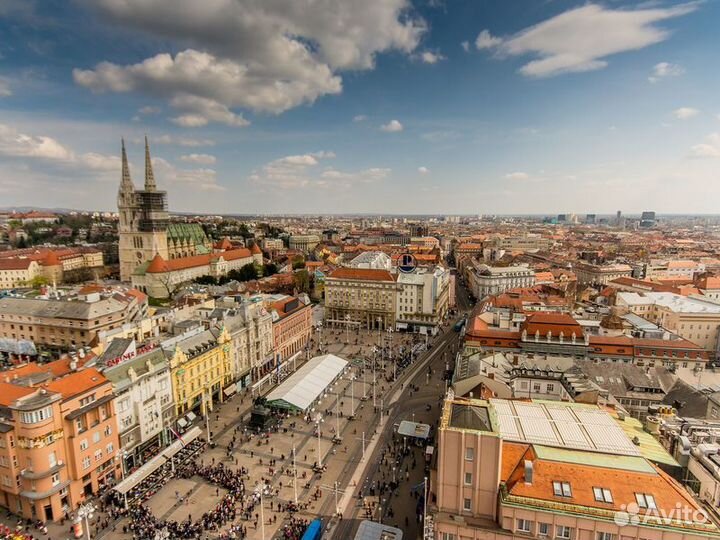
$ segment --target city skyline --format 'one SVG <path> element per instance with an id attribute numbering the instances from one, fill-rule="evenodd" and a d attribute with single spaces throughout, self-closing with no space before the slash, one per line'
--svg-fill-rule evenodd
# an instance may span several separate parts
<path id="1" fill-rule="evenodd" d="M 143 135 L 149 136 L 158 186 L 170 192 L 170 211 L 224 214 L 549 214 L 558 213 L 635 214 L 648 209 L 663 214 L 713 214 L 720 187 L 715 180 L 720 169 L 720 106 L 717 102 L 718 74 L 711 69 L 717 44 L 713 23 L 720 15 L 720 6 L 711 2 L 633 4 L 560 2 L 538 5 L 533 2 L 498 3 L 380 0 L 364 3 L 360 10 L 354 2 L 319 2 L 300 10 L 295 3 L 218 0 L 198 8 L 196 3 L 124 1 L 31 3 L 8 0 L 0 3 L 0 198 L 3 206 L 61 207 L 98 210 L 113 210 L 120 177 L 120 137 L 125 137 L 135 185 L 142 183 Z"/>

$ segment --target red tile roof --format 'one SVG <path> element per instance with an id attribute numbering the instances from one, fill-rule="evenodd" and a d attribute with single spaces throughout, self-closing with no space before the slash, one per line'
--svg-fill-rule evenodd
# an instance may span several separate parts
<path id="1" fill-rule="evenodd" d="M 231 261 L 244 258 L 251 258 L 251 252 L 246 248 L 239 248 L 212 254 L 204 254 L 172 259 L 166 261 L 157 253 L 146 270 L 146 273 L 161 273 L 181 270 L 195 267 L 208 265 L 213 261 L 219 260 L 221 258 L 226 261 Z"/>
<path id="2" fill-rule="evenodd" d="M 342 267 L 335 270 L 327 277 L 334 279 L 344 279 L 364 281 L 394 281 L 392 274 L 386 270 L 376 269 L 368 269 L 348 268 Z"/>
<path id="3" fill-rule="evenodd" d="M 37 391 L 37 389 L 35 388 L 26 387 L 4 382 L 0 382 L 0 405 L 7 406 L 11 405 L 16 400 Z"/>
<path id="4" fill-rule="evenodd" d="M 84 393 L 109 382 L 96 368 L 87 368 L 55 380 L 49 383 L 45 387 L 50 391 L 60 393 L 64 399 L 68 399 L 74 396 Z"/>
<path id="5" fill-rule="evenodd" d="M 577 321 L 571 316 L 567 314 L 546 312 L 539 312 L 529 315 L 522 325 L 522 329 L 527 331 L 527 336 L 533 336 L 538 332 L 543 337 L 551 333 L 552 337 L 557 338 L 562 334 L 566 338 L 571 338 L 573 332 L 578 340 L 584 337 L 583 329 Z"/>

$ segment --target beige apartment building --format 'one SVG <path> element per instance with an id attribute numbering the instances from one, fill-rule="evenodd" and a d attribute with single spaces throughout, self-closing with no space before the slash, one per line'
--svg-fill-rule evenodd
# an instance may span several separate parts
<path id="1" fill-rule="evenodd" d="M 74 272 L 85 269 L 101 269 L 104 263 L 102 251 L 91 247 L 65 247 L 61 248 L 29 248 L 0 252 L 0 289 L 12 288 L 26 286 L 39 277 L 45 278 L 49 282 L 61 283 Z"/>
<path id="2" fill-rule="evenodd" d="M 147 312 L 147 299 L 144 294 L 129 290 L 124 293 L 105 295 L 93 293 L 73 299 L 48 299 L 17 297 L 7 297 L 0 299 L 0 337 L 18 340 L 30 340 L 36 344 L 53 348 L 68 348 L 74 346 L 86 346 L 93 342 L 98 332 L 112 329 L 145 316 Z"/>
<path id="3" fill-rule="evenodd" d="M 358 323 L 365 328 L 377 328 L 382 329 L 393 328 L 395 323 L 398 287 L 393 275 L 386 270 L 350 268 L 338 268 L 325 278 L 325 320 L 327 324 L 341 325 L 350 322 Z"/>
<path id="4" fill-rule="evenodd" d="M 627 292 L 618 292 L 616 296 L 616 305 L 648 320 L 692 342 L 706 350 L 714 356 L 718 348 L 718 341 L 720 337 L 720 302 L 713 300 L 709 300 L 701 296 L 683 296 L 678 294 L 661 292 L 647 292 L 643 293 Z"/>
<path id="5" fill-rule="evenodd" d="M 112 386 L 108 380 L 94 368 L 80 369 L 54 379 L 58 366 L 41 366 L 29 364 L 2 374 L 6 377 L 0 384 L 0 487 L 0 505 L 25 518 L 44 521 L 56 521 L 66 517 L 88 498 L 121 477 L 117 456 L 119 448 L 117 428 L 114 414 Z"/>
<path id="6" fill-rule="evenodd" d="M 583 285 L 587 284 L 598 285 L 607 285 L 610 281 L 622 277 L 630 277 L 632 274 L 632 269 L 629 265 L 623 264 L 617 264 L 597 265 L 585 263 L 575 263 L 572 269 L 577 276 L 578 284 Z"/>
<path id="7" fill-rule="evenodd" d="M 432 469 L 429 501 L 434 538 L 445 540 L 555 539 L 560 540 L 681 540 L 717 538 L 718 529 L 701 511 L 700 507 L 688 492 L 648 458 L 663 449 L 657 441 L 635 445 L 620 425 L 621 420 L 595 405 L 494 399 L 486 400 L 453 398 L 452 393 L 445 402 L 439 427 L 436 463 Z"/>

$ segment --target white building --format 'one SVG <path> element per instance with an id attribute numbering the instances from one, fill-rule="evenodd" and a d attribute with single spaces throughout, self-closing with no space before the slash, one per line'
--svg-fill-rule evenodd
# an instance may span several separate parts
<path id="1" fill-rule="evenodd" d="M 259 381 L 273 370 L 273 322 L 271 313 L 265 308 L 263 300 L 261 296 L 247 298 L 241 298 L 239 302 L 232 299 L 225 299 L 217 302 L 218 309 L 213 310 L 209 316 L 223 321 L 231 339 L 231 367 L 237 390 L 246 388 Z"/>
<path id="2" fill-rule="evenodd" d="M 349 266 L 353 268 L 391 270 L 392 264 L 391 258 L 383 252 L 379 251 L 368 251 L 360 254 L 350 261 Z"/>
<path id="3" fill-rule="evenodd" d="M 474 295 L 477 299 L 481 299 L 487 296 L 500 294 L 510 289 L 521 287 L 532 287 L 536 281 L 535 272 L 526 266 L 493 267 L 483 264 L 472 264 L 467 269 L 467 281 Z"/>
<path id="4" fill-rule="evenodd" d="M 438 327 L 446 318 L 449 305 L 450 273 L 447 269 L 439 266 L 433 269 L 421 268 L 410 274 L 399 273 L 397 277 L 398 291 L 396 298 L 396 329 L 435 335 L 438 331 Z"/>
<path id="5" fill-rule="evenodd" d="M 135 340 L 117 339 L 112 341 L 108 348 L 98 361 L 103 373 L 112 383 L 115 396 L 114 402 L 121 446 L 126 467 L 130 468 L 142 464 L 147 458 L 155 455 L 159 447 L 170 440 L 169 428 L 174 424 L 174 404 L 172 394 L 172 386 L 168 361 L 160 347 L 145 349 L 136 347 Z"/>

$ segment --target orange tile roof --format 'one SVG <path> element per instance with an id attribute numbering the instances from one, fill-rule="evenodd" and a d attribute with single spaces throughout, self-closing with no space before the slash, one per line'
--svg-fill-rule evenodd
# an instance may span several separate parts
<path id="1" fill-rule="evenodd" d="M 12 384 L 13 383 L 0 382 L 0 405 L 9 406 L 16 400 L 23 397 L 31 394 L 38 389 Z"/>
<path id="2" fill-rule="evenodd" d="M 87 368 L 50 382 L 45 386 L 49 391 L 53 391 L 61 394 L 65 400 L 72 397 L 86 392 L 94 388 L 110 383 L 96 368 Z"/>
<path id="3" fill-rule="evenodd" d="M 245 258 L 251 258 L 251 252 L 246 248 L 239 248 L 212 254 L 203 254 L 173 259 L 166 261 L 157 253 L 145 271 L 148 273 L 161 273 L 208 265 L 213 261 L 223 258 L 226 261 L 230 261 Z"/>
<path id="4" fill-rule="evenodd" d="M 33 261 L 33 259 L 27 258 L 9 258 L 5 259 L 0 259 L 0 270 L 24 270 L 28 268 Z"/>
<path id="5" fill-rule="evenodd" d="M 523 322 L 522 329 L 527 331 L 528 336 L 532 336 L 539 332 L 540 336 L 546 336 L 550 332 L 553 337 L 558 337 L 562 331 L 564 338 L 570 338 L 574 332 L 577 339 L 584 336 L 583 330 L 579 323 L 571 316 L 567 314 L 546 312 L 537 312 L 528 316 L 526 320 Z"/>
<path id="6" fill-rule="evenodd" d="M 527 484 L 524 480 L 524 460 L 532 454 L 519 454 L 518 449 L 512 449 L 506 456 L 504 442 L 502 472 L 511 468 L 511 463 L 517 460 L 508 477 L 508 494 L 524 497 L 616 511 L 624 510 L 626 505 L 635 502 L 635 492 L 645 493 L 653 496 L 658 508 L 668 512 L 677 506 L 699 509 L 698 505 L 690 495 L 669 476 L 656 467 L 654 473 L 637 471 L 533 458 L 533 483 Z M 571 489 L 572 497 L 554 496 L 553 486 L 554 481 L 569 482 Z M 613 503 L 595 501 L 593 487 L 607 488 L 611 491 Z"/>
<path id="7" fill-rule="evenodd" d="M 346 279 L 368 281 L 395 281 L 391 273 L 386 270 L 376 269 L 370 269 L 348 268 L 342 267 L 335 270 L 327 277 L 335 279 Z"/>

